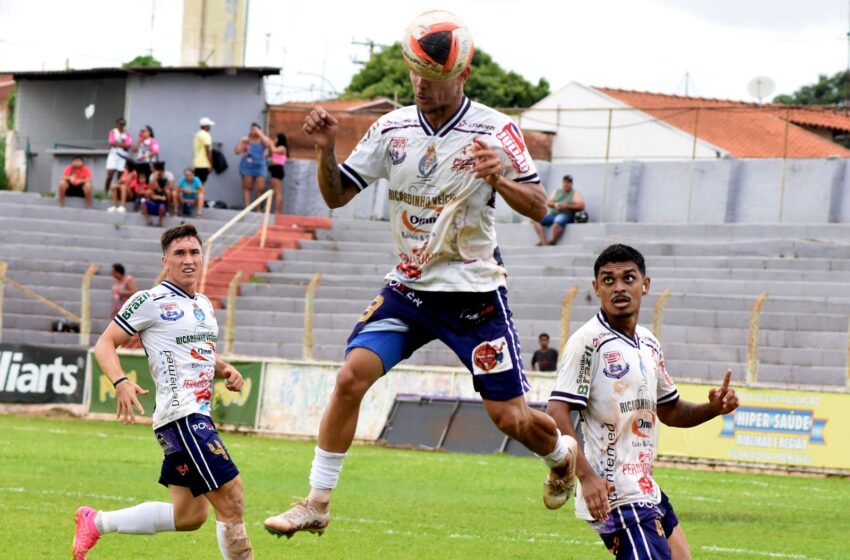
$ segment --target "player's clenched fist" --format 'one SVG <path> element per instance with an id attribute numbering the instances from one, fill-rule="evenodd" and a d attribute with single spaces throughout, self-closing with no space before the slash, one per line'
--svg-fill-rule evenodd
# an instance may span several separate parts
<path id="1" fill-rule="evenodd" d="M 325 110 L 321 107 L 317 107 L 306 116 L 304 124 L 302 128 L 306 136 L 319 148 L 328 148 L 334 145 L 338 129 L 338 121 Z"/>

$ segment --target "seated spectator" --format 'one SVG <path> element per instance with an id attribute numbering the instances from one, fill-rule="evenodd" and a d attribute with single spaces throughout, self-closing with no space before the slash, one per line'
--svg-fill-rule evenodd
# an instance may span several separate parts
<path id="1" fill-rule="evenodd" d="M 558 351 L 549 347 L 550 338 L 547 333 L 541 333 L 538 338 L 539 342 L 539 349 L 534 352 L 532 359 L 532 369 L 535 371 L 556 371 L 558 359 Z"/>
<path id="2" fill-rule="evenodd" d="M 566 225 L 574 221 L 576 212 L 583 211 L 585 207 L 582 195 L 573 189 L 573 178 L 569 175 L 564 175 L 562 188 L 554 191 L 547 201 L 547 205 L 550 209 L 548 214 L 538 223 L 533 223 L 539 238 L 538 246 L 556 244 L 564 232 Z M 552 226 L 551 238 L 546 241 L 544 227 Z"/>
<path id="3" fill-rule="evenodd" d="M 136 283 L 134 277 L 125 273 L 125 267 L 119 263 L 112 264 L 112 274 L 114 281 L 112 287 L 112 309 L 111 316 L 116 316 L 129 297 L 139 290 Z"/>
<path id="4" fill-rule="evenodd" d="M 181 210 L 183 216 L 191 217 L 195 215 L 200 218 L 203 214 L 204 200 L 204 188 L 199 178 L 194 175 L 194 171 L 190 168 L 186 168 L 183 175 L 177 184 Z"/>
<path id="5" fill-rule="evenodd" d="M 134 199 L 138 181 L 138 175 L 135 170 L 134 162 L 127 160 L 124 165 L 124 170 L 119 179 L 118 183 L 111 186 L 112 202 L 112 206 L 107 209 L 107 212 L 126 212 L 126 203 L 127 199 Z M 120 207 L 118 205 L 120 198 Z"/>
<path id="6" fill-rule="evenodd" d="M 138 212 L 143 204 L 143 200 L 144 194 L 149 188 L 148 176 L 142 173 L 138 173 L 135 189 L 128 190 L 128 199 L 132 199 L 134 203 L 134 211 Z"/>
<path id="7" fill-rule="evenodd" d="M 176 217 L 178 210 L 178 200 L 177 191 L 175 186 L 173 174 L 165 169 L 165 162 L 160 161 L 153 164 L 153 172 L 148 183 L 154 184 L 155 183 L 164 190 L 167 200 L 167 205 L 171 207 L 171 215 Z"/>
<path id="8" fill-rule="evenodd" d="M 155 215 L 159 217 L 156 226 L 161 227 L 163 224 L 163 220 L 166 213 L 167 197 L 165 189 L 157 180 L 146 184 L 146 189 L 141 193 L 143 198 L 141 208 L 147 225 L 154 226 L 151 216 Z"/>
<path id="9" fill-rule="evenodd" d="M 79 156 L 75 156 L 72 160 L 71 165 L 67 166 L 63 173 L 63 177 L 58 186 L 59 206 L 64 208 L 65 196 L 85 197 L 85 208 L 91 209 L 92 185 L 92 174 L 90 170 L 84 163 L 83 158 Z"/>

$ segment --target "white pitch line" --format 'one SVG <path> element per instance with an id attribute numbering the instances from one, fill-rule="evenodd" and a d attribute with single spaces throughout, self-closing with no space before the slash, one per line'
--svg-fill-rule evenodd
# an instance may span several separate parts
<path id="1" fill-rule="evenodd" d="M 108 495 L 92 493 L 76 492 L 64 492 L 52 490 L 37 490 L 20 487 L 0 487 L 0 492 L 27 494 L 56 495 L 68 497 L 86 498 L 118 501 L 134 503 L 143 501 L 142 499 L 134 497 Z"/>
<path id="2" fill-rule="evenodd" d="M 801 554 L 792 554 L 777 552 L 763 551 L 739 548 L 729 548 L 714 546 L 700 546 L 701 550 L 713 552 L 719 552 L 737 554 L 745 554 L 749 556 L 758 556 L 774 558 L 783 558 L 799 560 L 823 560 L 821 559 Z"/>

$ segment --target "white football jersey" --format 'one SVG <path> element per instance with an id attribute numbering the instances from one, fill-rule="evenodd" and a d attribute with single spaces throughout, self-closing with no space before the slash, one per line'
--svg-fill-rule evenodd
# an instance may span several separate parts
<path id="1" fill-rule="evenodd" d="M 495 225 L 495 190 L 485 181 L 474 177 L 473 139 L 480 138 L 503 159 L 503 175 L 520 183 L 540 183 L 537 172 L 520 131 L 509 117 L 465 97 L 458 111 L 438 130 L 434 130 L 415 106 L 402 108 L 381 117 L 368 131 L 340 169 L 346 179 L 362 190 L 382 178 L 389 180 L 389 212 L 395 247 L 401 262 L 385 277 L 425 291 L 491 291 L 505 285 L 506 274 L 497 245 Z"/>
<path id="2" fill-rule="evenodd" d="M 154 429 L 193 413 L 210 415 L 215 367 L 215 357 L 218 327 L 211 302 L 202 294 L 191 296 L 167 280 L 154 288 L 137 292 L 125 304 L 113 320 L 130 335 L 139 332 L 156 388 L 156 405 L 152 416 Z"/>
<path id="3" fill-rule="evenodd" d="M 652 476 L 658 433 L 657 405 L 673 403 L 679 398 L 675 385 L 667 373 L 663 355 L 658 341 L 649 330 L 637 325 L 634 340 L 612 328 L 601 311 L 569 338 L 563 352 L 563 359 L 550 399 L 566 402 L 580 414 L 584 439 L 584 455 L 597 474 L 614 485 L 616 491 L 609 497 L 612 508 L 635 502 L 659 503 L 660 491 Z M 575 506 L 577 518 L 591 519 L 579 485 Z"/>

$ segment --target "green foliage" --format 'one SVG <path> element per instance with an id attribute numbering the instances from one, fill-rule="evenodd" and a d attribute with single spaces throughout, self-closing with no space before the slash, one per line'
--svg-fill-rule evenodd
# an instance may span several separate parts
<path id="1" fill-rule="evenodd" d="M 5 136 L 0 135 L 0 190 L 9 190 L 8 179 L 5 170 L 5 151 L 6 145 Z"/>
<path id="2" fill-rule="evenodd" d="M 256 557 L 269 560 L 310 558 L 355 560 L 364 559 L 559 559 L 612 560 L 589 525 L 575 518 L 571 503 L 557 512 L 546 511 L 539 496 L 546 468 L 536 459 L 496 455 L 457 454 L 388 449 L 372 446 L 353 446 L 343 470 L 342 481 L 334 495 L 332 524 L 323 538 L 301 533 L 290 540 L 273 538 L 262 530 L 262 520 L 287 508 L 294 497 L 308 492 L 307 477 L 315 443 L 227 433 L 222 438 L 240 469 L 245 491 L 246 524 Z M 163 454 L 149 426 L 55 418 L 28 418 L 0 415 L 0 445 L 3 451 L 3 482 L 0 486 L 0 522 L 3 528 L 3 559 L 60 559 L 71 546 L 74 510 L 81 504 L 112 511 L 147 501 L 168 501 L 168 491 L 157 483 Z M 850 485 L 842 478 L 815 478 L 663 468 L 655 468 L 654 475 L 671 498 L 695 558 L 710 560 L 785 558 L 847 558 L 847 544 L 837 528 L 850 516 Z M 93 560 L 109 558 L 157 560 L 164 558 L 220 558 L 216 541 L 213 513 L 200 531 L 143 536 L 106 534 L 88 556 Z"/>
<path id="3" fill-rule="evenodd" d="M 782 94 L 775 97 L 773 102 L 794 105 L 830 105 L 842 103 L 850 103 L 850 72 L 843 70 L 832 76 L 821 74 L 816 83 L 804 86 L 791 94 Z"/>
<path id="4" fill-rule="evenodd" d="M 6 124 L 6 130 L 13 130 L 15 121 L 16 97 L 17 90 L 15 87 L 11 92 L 7 98 L 6 103 L 7 107 Z"/>
<path id="5" fill-rule="evenodd" d="M 472 72 L 465 86 L 465 92 L 470 98 L 492 107 L 529 107 L 549 94 L 549 83 L 542 77 L 535 86 L 514 71 L 506 71 L 494 61 L 490 55 L 480 49 L 476 49 L 472 62 Z M 413 94 L 407 66 L 402 58 L 401 45 L 398 41 L 388 48 L 375 52 L 359 73 L 355 75 L 341 97 L 345 99 L 357 99 L 383 96 L 392 99 L 397 96 L 400 103 L 409 104 L 413 102 Z"/>
<path id="6" fill-rule="evenodd" d="M 136 67 L 161 67 L 162 63 L 151 55 L 140 55 L 129 61 L 121 66 L 125 68 Z"/>

